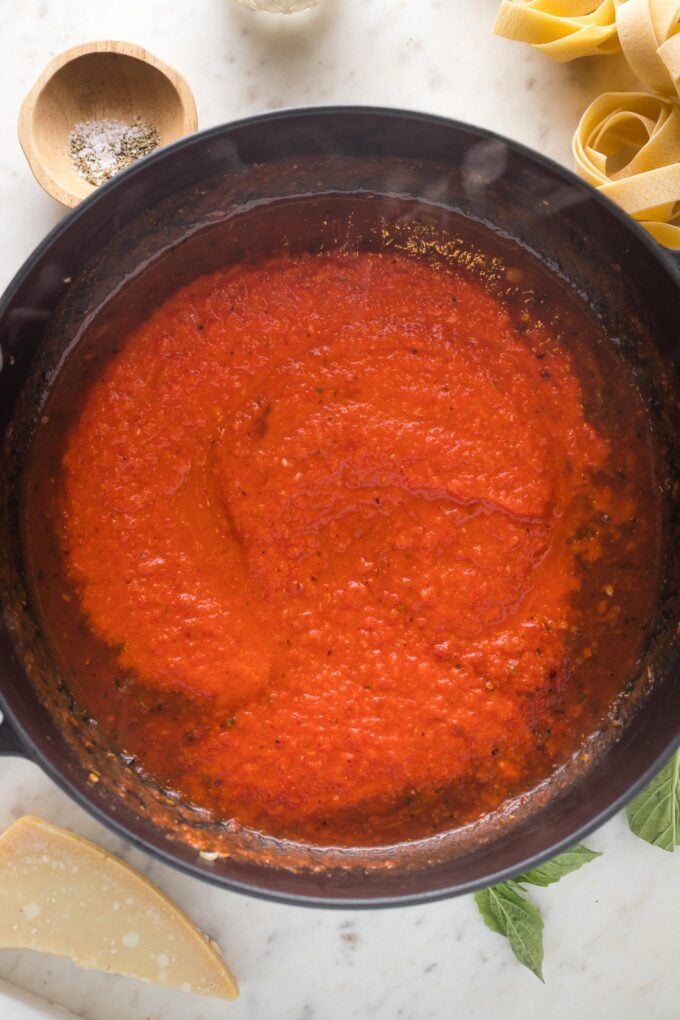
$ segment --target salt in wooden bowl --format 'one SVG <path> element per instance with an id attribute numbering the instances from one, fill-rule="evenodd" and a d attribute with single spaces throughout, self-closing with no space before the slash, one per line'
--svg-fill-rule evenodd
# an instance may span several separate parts
<path id="1" fill-rule="evenodd" d="M 100 41 L 74 47 L 61 54 L 49 63 L 23 102 L 19 118 L 19 140 L 35 178 L 50 195 L 66 206 L 72 207 L 92 192 L 97 185 L 89 182 L 75 164 L 68 139 L 78 124 L 112 120 L 154 129 L 160 147 L 195 131 L 197 127 L 196 105 L 191 90 L 182 76 L 144 49 L 133 44 L 114 41 Z"/>

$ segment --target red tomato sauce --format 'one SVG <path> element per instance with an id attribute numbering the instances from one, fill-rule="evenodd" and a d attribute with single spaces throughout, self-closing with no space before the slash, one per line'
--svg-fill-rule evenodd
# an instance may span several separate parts
<path id="1" fill-rule="evenodd" d="M 111 741 L 157 782 L 216 815 L 274 835 L 323 843 L 374 844 L 426 835 L 476 819 L 545 779 L 600 725 L 633 665 L 653 594 L 653 580 L 636 586 L 630 569 L 654 556 L 649 445 L 638 397 L 624 380 L 607 405 L 603 355 L 595 355 L 597 327 L 564 296 L 550 320 L 534 300 L 513 303 L 473 274 L 405 255 L 366 253 L 288 257 L 202 276 L 167 300 L 110 356 L 68 427 L 51 497 L 58 541 L 81 619 L 107 650 L 108 666 L 91 667 L 73 638 L 60 652 L 75 697 Z M 58 600 L 44 581 L 43 607 L 48 618 Z"/>

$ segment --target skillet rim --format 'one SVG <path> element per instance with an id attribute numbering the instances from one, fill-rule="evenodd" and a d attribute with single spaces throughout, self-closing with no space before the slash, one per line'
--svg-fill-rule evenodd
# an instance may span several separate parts
<path id="1" fill-rule="evenodd" d="M 36 763 L 58 787 L 99 822 L 134 846 L 184 873 L 229 891 L 250 895 L 256 898 L 290 905 L 342 909 L 368 909 L 425 904 L 481 890 L 541 864 L 578 842 L 610 819 L 641 791 L 680 746 L 680 731 L 638 779 L 620 795 L 571 834 L 515 866 L 503 868 L 484 878 L 417 893 L 360 898 L 283 892 L 216 874 L 196 856 L 196 862 L 181 860 L 163 845 L 157 845 L 131 830 L 88 796 L 36 745 L 7 703 L 0 674 L 0 708 L 3 718 L 0 728 L 0 756 L 18 754 Z M 389 120 L 410 120 L 468 134 L 482 141 L 500 142 L 521 156 L 564 180 L 600 206 L 629 232 L 634 241 L 646 248 L 680 294 L 680 251 L 672 254 L 661 247 L 640 224 L 600 192 L 563 165 L 521 143 L 488 129 L 455 119 L 419 111 L 388 107 L 340 104 L 327 106 L 293 107 L 242 118 L 212 127 L 177 140 L 129 167 L 98 188 L 59 221 L 35 248 L 10 280 L 0 299 L 0 325 L 17 292 L 54 243 L 115 190 L 126 187 L 128 182 L 185 149 L 230 134 L 238 129 L 288 120 L 365 116 Z M 263 877 L 272 869 L 259 865 Z"/>

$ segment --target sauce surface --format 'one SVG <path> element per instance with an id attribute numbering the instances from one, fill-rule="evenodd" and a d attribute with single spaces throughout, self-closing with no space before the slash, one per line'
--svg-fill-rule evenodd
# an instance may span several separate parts
<path id="1" fill-rule="evenodd" d="M 373 844 L 420 836 L 469 822 L 545 779 L 601 724 L 634 665 L 654 594 L 654 528 L 650 450 L 643 412 L 632 385 L 609 379 L 597 327 L 563 294 L 542 303 L 525 271 L 508 270 L 507 294 L 471 273 L 402 254 L 365 253 L 289 257 L 217 272 L 183 287 L 126 339 L 97 375 L 68 429 L 47 503 L 81 620 L 106 650 L 107 662 L 92 665 L 64 621 L 69 608 L 42 578 L 42 605 L 75 697 L 110 740 L 155 781 L 223 818 L 272 834 L 322 843 Z M 649 578 L 633 576 L 644 562 Z"/>

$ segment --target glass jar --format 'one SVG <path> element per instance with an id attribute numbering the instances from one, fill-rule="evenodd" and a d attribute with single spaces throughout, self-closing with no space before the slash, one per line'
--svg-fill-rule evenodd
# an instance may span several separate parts
<path id="1" fill-rule="evenodd" d="M 264 11 L 272 13 L 281 13 L 285 14 L 303 11 L 312 8 L 318 4 L 321 0 L 239 0 L 243 5 L 253 10 Z"/>

